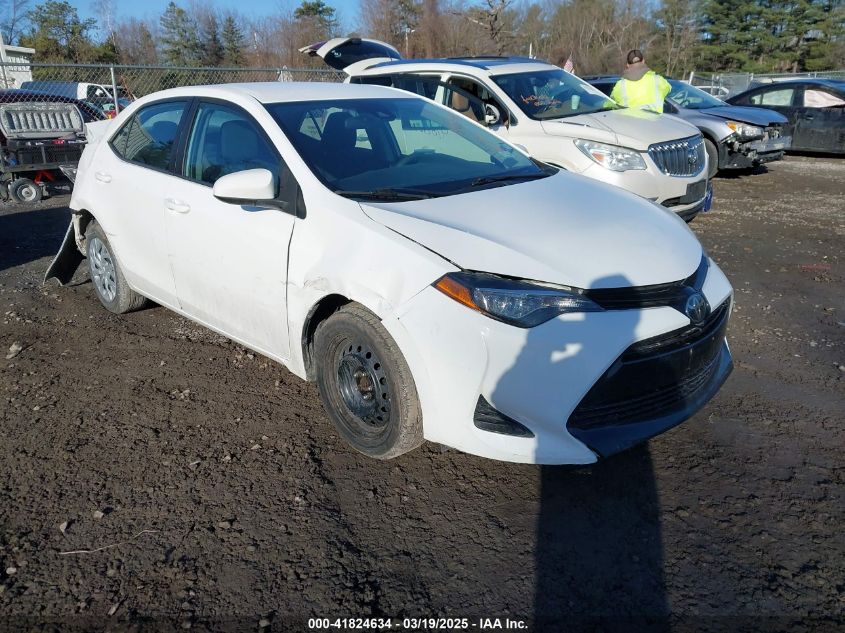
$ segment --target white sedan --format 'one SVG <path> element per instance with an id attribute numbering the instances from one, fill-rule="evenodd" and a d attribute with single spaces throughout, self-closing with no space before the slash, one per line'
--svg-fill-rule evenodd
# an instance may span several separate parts
<path id="1" fill-rule="evenodd" d="M 429 440 L 490 458 L 531 463 L 590 463 L 647 439 L 689 418 L 716 393 L 733 367 L 725 336 L 732 296 L 730 284 L 679 217 L 631 193 L 544 165 L 457 113 L 404 91 L 365 85 L 262 83 L 173 89 L 138 99 L 114 120 L 92 125 L 71 201 L 74 213 L 63 247 L 46 274 L 65 284 L 85 256 L 97 297 L 110 312 L 126 313 L 152 300 L 281 363 L 302 378 L 317 381 L 326 411 L 343 437 L 357 450 L 377 458 L 393 458 Z"/>

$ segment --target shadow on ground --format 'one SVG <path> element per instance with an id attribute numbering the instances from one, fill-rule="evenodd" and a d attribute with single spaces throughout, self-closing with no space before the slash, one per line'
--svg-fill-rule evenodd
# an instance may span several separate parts
<path id="1" fill-rule="evenodd" d="M 11 209 L 5 213 L 0 213 L 0 270 L 4 270 L 25 264 L 43 257 L 56 255 L 61 243 L 70 218 L 70 210 L 64 207 L 54 208 L 35 207 L 27 209 Z"/>

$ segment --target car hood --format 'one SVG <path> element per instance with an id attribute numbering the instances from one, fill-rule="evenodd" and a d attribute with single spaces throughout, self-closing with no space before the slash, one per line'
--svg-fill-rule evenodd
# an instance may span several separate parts
<path id="1" fill-rule="evenodd" d="M 645 151 L 652 144 L 690 137 L 699 133 L 698 129 L 673 116 L 657 114 L 638 109 L 626 108 L 576 116 L 542 122 L 543 131 L 547 134 L 581 138 L 602 142 L 606 142 Z"/>
<path id="2" fill-rule="evenodd" d="M 773 124 L 784 124 L 788 122 L 787 118 L 779 113 L 769 109 L 743 106 L 724 105 L 695 111 L 699 113 L 715 116 L 723 119 L 736 121 L 761 126 L 765 126 Z"/>
<path id="3" fill-rule="evenodd" d="M 399 203 L 361 202 L 362 209 L 373 220 L 439 254 L 461 268 L 584 288 L 640 286 L 681 280 L 692 274 L 701 262 L 702 250 L 697 238 L 675 214 L 624 190 L 574 174 L 562 172 L 548 178 L 452 196 Z"/>

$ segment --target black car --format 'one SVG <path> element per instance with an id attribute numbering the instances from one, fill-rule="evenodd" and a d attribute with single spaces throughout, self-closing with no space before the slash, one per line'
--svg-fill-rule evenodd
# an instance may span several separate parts
<path id="1" fill-rule="evenodd" d="M 845 81 L 818 79 L 800 79 L 776 82 L 755 87 L 727 99 L 728 103 L 744 106 L 761 106 L 781 113 L 789 119 L 789 130 L 785 133 L 792 136 L 792 149 L 797 151 L 845 154 Z"/>

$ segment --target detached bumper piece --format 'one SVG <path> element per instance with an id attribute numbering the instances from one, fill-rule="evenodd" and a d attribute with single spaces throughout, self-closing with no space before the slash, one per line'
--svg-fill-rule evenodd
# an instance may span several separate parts
<path id="1" fill-rule="evenodd" d="M 480 429 L 486 431 L 499 434 L 530 438 L 534 437 L 534 433 L 520 423 L 495 409 L 483 396 L 479 396 L 473 418 L 475 426 Z"/>
<path id="2" fill-rule="evenodd" d="M 567 424 L 568 431 L 604 458 L 661 433 L 691 417 L 715 395 L 734 367 L 725 338 L 729 309 L 729 299 L 713 311 L 705 322 L 636 343 L 627 349 L 595 384 L 571 415 Z"/>

